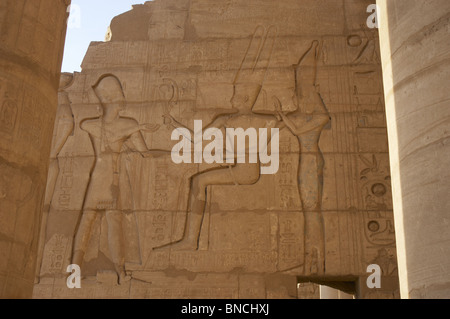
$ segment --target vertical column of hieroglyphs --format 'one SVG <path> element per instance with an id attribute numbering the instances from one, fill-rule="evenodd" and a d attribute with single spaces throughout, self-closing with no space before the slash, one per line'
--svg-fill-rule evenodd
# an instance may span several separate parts
<path id="1" fill-rule="evenodd" d="M 34 279 L 42 207 L 50 146 L 57 102 L 57 93 L 66 27 L 66 10 L 70 0 L 5 0 L 0 2 L 0 221 L 0 297 L 31 297 Z"/>

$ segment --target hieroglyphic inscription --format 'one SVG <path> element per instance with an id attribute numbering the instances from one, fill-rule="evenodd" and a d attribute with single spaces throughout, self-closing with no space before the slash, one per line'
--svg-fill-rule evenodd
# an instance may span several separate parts
<path id="1" fill-rule="evenodd" d="M 279 259 L 279 264 L 278 266 L 281 271 L 299 267 L 303 264 L 303 244 L 302 239 L 297 235 L 303 233 L 303 217 L 300 213 L 297 212 L 293 213 L 279 213 L 279 245 L 278 249 Z"/>
<path id="2" fill-rule="evenodd" d="M 283 141 L 283 139 L 280 143 L 280 153 L 284 155 L 280 159 L 280 168 L 276 178 L 277 178 L 277 183 L 279 187 L 279 197 L 281 201 L 281 207 L 284 209 L 290 209 L 294 208 L 295 204 L 294 198 L 296 190 L 296 183 L 295 179 L 296 171 L 296 166 L 291 160 L 292 144 L 290 140 Z"/>
<path id="3" fill-rule="evenodd" d="M 166 215 L 164 214 L 158 214 L 152 218 L 152 240 L 157 244 L 155 245 L 159 245 L 163 244 L 166 239 L 168 226 L 168 219 Z"/>
<path id="4" fill-rule="evenodd" d="M 34 94 L 27 93 L 24 98 L 21 121 L 20 132 L 19 134 L 23 141 L 26 141 L 31 147 L 35 149 L 39 149 L 41 145 L 43 138 L 49 134 L 49 124 L 45 125 L 47 117 L 46 111 L 50 104 L 46 104 L 46 100 L 41 96 Z"/>
<path id="5" fill-rule="evenodd" d="M 71 202 L 71 193 L 74 181 L 74 157 L 66 157 L 59 160 L 63 163 L 60 175 L 59 189 L 61 190 L 58 196 L 58 202 L 60 209 L 69 209 Z"/>
<path id="6" fill-rule="evenodd" d="M 12 100 L 7 98 L 6 100 L 0 101 L 0 131 L 5 132 L 3 133 L 11 134 L 14 130 L 16 123 L 18 109 L 17 108 L 17 104 Z"/>
<path id="7" fill-rule="evenodd" d="M 304 277 L 351 275 L 359 276 L 362 262 L 375 259 L 379 245 L 391 249 L 390 203 L 382 193 L 389 192 L 389 179 L 371 177 L 357 156 L 378 156 L 378 147 L 371 149 L 367 138 L 376 129 L 383 128 L 379 101 L 382 91 L 378 62 L 373 57 L 372 43 L 359 29 L 336 33 L 335 25 L 321 34 L 299 18 L 306 7 L 310 18 L 315 20 L 321 6 L 315 0 L 300 4 L 290 0 L 282 7 L 269 1 L 228 1 L 211 5 L 208 1 L 156 0 L 134 8 L 130 18 L 142 15 L 143 27 L 138 40 L 126 39 L 126 14 L 113 21 L 111 31 L 122 28 L 123 34 L 105 43 L 93 43 L 84 62 L 85 66 L 75 81 L 85 89 L 70 94 L 89 97 L 73 104 L 78 131 L 66 148 L 68 153 L 75 143 L 93 145 L 95 164 L 91 176 L 80 177 L 80 160 L 60 157 L 61 173 L 55 194 L 61 209 L 68 212 L 84 199 L 83 215 L 87 221 L 96 214 L 105 215 L 101 237 L 112 241 L 118 236 L 107 236 L 106 231 L 118 234 L 128 231 L 129 227 L 120 229 L 122 216 L 134 225 L 133 213 L 137 216 L 137 239 L 130 244 L 140 249 L 141 261 L 121 263 L 121 243 L 111 242 L 102 246 L 105 257 L 89 260 L 89 267 L 98 274 L 99 285 L 106 282 L 108 268 L 115 267 L 124 291 L 101 287 L 102 296 L 125 295 L 142 297 L 193 297 L 205 294 L 225 293 L 235 296 L 270 296 L 259 275 L 281 272 Z M 144 158 L 146 150 L 132 150 L 134 140 L 121 130 L 126 115 L 134 119 L 131 128 L 138 130 L 146 123 L 156 123 L 158 128 L 144 134 L 143 146 L 171 151 L 173 144 L 170 135 L 173 129 L 186 127 L 197 119 L 213 128 L 258 127 L 260 118 L 280 126 L 279 171 L 272 176 L 258 176 L 258 165 L 240 166 L 176 165 L 170 161 L 170 154 Z M 238 271 L 249 278 L 245 289 L 208 285 L 172 286 L 165 276 L 159 285 L 151 278 L 155 271 L 169 273 L 175 269 L 184 275 L 195 277 L 204 274 Z M 117 76 L 118 84 L 96 93 L 92 86 L 101 74 Z M 128 202 L 114 202 L 106 192 L 125 197 L 130 193 Z M 116 94 L 125 107 L 119 111 L 109 99 Z M 89 185 L 88 190 L 77 191 L 78 180 L 84 178 Z M 49 245 L 57 261 L 61 247 Z M 128 158 L 115 159 L 125 148 Z M 83 243 L 72 250 L 86 250 Z M 125 138 L 127 142 L 123 150 L 120 146 Z M 358 149 L 358 140 L 366 147 Z"/>
<path id="8" fill-rule="evenodd" d="M 66 253 L 67 248 L 69 239 L 62 235 L 56 235 L 52 240 L 52 246 L 49 252 L 50 262 L 49 271 L 52 273 L 60 273 L 63 269 L 65 261 Z"/>
<path id="9" fill-rule="evenodd" d="M 13 136 L 16 126 L 17 121 L 19 114 L 19 108 L 18 101 L 14 98 L 13 98 L 16 94 L 16 89 L 10 85 L 0 80 L 0 133 L 4 133 L 9 137 Z"/>
<path id="10" fill-rule="evenodd" d="M 168 196 L 168 191 L 169 181 L 167 173 L 168 165 L 164 164 L 158 164 L 156 167 L 155 176 L 154 193 L 153 200 L 153 204 L 156 209 L 162 209 L 167 206 Z"/>

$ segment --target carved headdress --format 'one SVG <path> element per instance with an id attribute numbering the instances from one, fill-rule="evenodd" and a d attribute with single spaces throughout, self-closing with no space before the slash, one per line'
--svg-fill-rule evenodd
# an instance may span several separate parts
<path id="1" fill-rule="evenodd" d="M 262 86 L 265 79 L 272 55 L 277 35 L 277 30 L 274 26 L 270 26 L 266 32 L 266 28 L 262 26 L 258 26 L 255 31 L 252 39 L 242 62 L 234 80 L 233 84 L 237 85 L 242 84 L 254 84 Z"/>
<path id="2" fill-rule="evenodd" d="M 95 85 L 93 85 L 93 89 L 95 93 L 101 102 L 103 104 L 116 103 L 125 101 L 125 97 L 124 95 L 122 86 L 119 80 L 115 75 L 110 74 L 106 74 L 101 76 Z"/>

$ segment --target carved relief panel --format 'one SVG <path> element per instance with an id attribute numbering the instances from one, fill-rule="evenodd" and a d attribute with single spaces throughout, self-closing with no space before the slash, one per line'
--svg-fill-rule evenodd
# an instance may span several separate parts
<path id="1" fill-rule="evenodd" d="M 70 103 L 59 103 L 71 107 L 73 129 L 55 156 L 59 169 L 50 201 L 38 291 L 55 291 L 55 284 L 49 289 L 48 278 L 57 278 L 62 284 L 66 265 L 81 264 L 88 288 L 106 294 L 110 286 L 140 297 L 203 296 L 207 293 L 217 296 L 239 298 L 249 293 L 256 295 L 272 286 L 267 274 L 315 279 L 364 276 L 368 262 L 381 262 L 388 276 L 395 275 L 395 244 L 386 139 L 379 65 L 375 36 L 360 29 L 348 34 L 341 32 L 328 33 L 321 29 L 304 36 L 293 19 L 284 23 L 276 17 L 289 9 L 276 8 L 269 20 L 263 19 L 274 1 L 241 5 L 229 0 L 216 7 L 204 1 L 192 1 L 190 6 L 174 8 L 157 1 L 145 5 L 155 16 L 146 41 L 129 41 L 113 35 L 111 42 L 92 44 L 83 63 L 83 72 L 75 74 L 70 85 L 62 89 Z M 279 128 L 278 149 L 279 168 L 274 174 L 261 174 L 262 163 L 225 163 L 187 162 L 177 165 L 172 158 L 172 150 L 178 141 L 172 138 L 173 132 L 186 132 L 190 158 L 195 158 L 195 120 L 202 120 L 204 130 L 209 126 L 225 132 L 227 128 Z M 241 16 L 246 18 L 244 28 L 228 27 Z M 253 289 L 240 291 L 237 283 L 247 281 Z M 305 6 L 316 12 L 320 4 L 309 2 Z M 169 279 L 180 275 L 179 290 Z M 301 6 L 289 0 L 296 12 L 303 12 Z M 200 289 L 195 293 L 187 283 L 193 281 Z M 177 10 L 179 14 L 171 16 L 167 10 Z M 65 121 L 62 114 L 56 125 Z M 213 26 L 210 18 L 218 16 Z"/>

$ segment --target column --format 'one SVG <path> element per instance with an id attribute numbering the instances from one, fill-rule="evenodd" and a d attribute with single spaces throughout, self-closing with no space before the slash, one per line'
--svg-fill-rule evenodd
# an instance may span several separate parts
<path id="1" fill-rule="evenodd" d="M 402 298 L 450 298 L 450 89 L 450 0 L 378 0 L 379 12 L 381 49 L 390 150 L 399 271 Z"/>
<path id="2" fill-rule="evenodd" d="M 66 28 L 67 7 L 71 0 L 0 0 L 0 7 L 0 298 L 31 298 L 35 273 L 42 206 L 45 190 L 50 147 L 57 104 L 57 94 Z"/>

